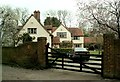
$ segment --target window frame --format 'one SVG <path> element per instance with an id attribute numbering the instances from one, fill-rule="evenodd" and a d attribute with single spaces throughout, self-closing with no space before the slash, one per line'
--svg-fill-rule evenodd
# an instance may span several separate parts
<path id="1" fill-rule="evenodd" d="M 57 32 L 57 36 L 59 36 L 61 38 L 67 38 L 67 32 Z"/>
<path id="2" fill-rule="evenodd" d="M 27 28 L 28 33 L 31 34 L 37 34 L 37 28 Z"/>
<path id="3" fill-rule="evenodd" d="M 74 44 L 75 47 L 81 47 L 83 45 L 81 44 Z"/>
<path id="4" fill-rule="evenodd" d="M 80 36 L 73 36 L 73 40 L 80 40 Z"/>

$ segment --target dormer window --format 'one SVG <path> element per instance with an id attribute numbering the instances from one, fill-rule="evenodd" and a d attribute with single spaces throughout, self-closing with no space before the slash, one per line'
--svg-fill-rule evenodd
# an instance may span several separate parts
<path id="1" fill-rule="evenodd" d="M 28 28 L 28 33 L 31 34 L 37 34 L 37 28 Z"/>

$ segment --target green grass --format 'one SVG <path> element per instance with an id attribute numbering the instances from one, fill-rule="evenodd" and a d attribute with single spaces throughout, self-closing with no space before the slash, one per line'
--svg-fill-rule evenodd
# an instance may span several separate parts
<path id="1" fill-rule="evenodd" d="M 99 54 L 99 50 L 95 50 L 93 51 L 89 51 L 91 55 L 92 54 Z M 100 51 L 100 54 L 102 54 L 102 51 Z"/>

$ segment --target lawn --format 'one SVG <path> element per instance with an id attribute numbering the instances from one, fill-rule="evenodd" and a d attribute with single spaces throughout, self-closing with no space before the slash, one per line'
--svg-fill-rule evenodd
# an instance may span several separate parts
<path id="1" fill-rule="evenodd" d="M 99 50 L 95 50 L 93 51 L 89 51 L 91 55 L 92 54 L 99 54 Z M 100 54 L 102 54 L 102 51 L 100 51 Z"/>

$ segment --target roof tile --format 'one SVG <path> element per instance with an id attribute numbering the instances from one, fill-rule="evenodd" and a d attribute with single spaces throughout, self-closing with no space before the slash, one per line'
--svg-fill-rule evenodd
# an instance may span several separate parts
<path id="1" fill-rule="evenodd" d="M 71 36 L 83 36 L 84 35 L 82 30 L 79 28 L 69 28 L 67 29 L 71 32 Z"/>
<path id="2" fill-rule="evenodd" d="M 56 37 L 53 37 L 53 44 L 59 44 L 60 43 L 60 39 L 57 35 Z"/>

